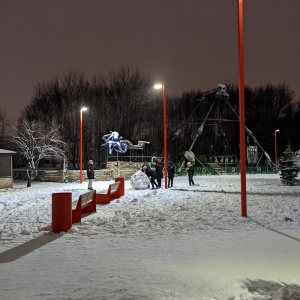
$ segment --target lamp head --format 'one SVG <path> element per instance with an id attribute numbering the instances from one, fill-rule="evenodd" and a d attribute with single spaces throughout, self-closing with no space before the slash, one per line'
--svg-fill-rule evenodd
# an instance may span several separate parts
<path id="1" fill-rule="evenodd" d="M 81 111 L 87 111 L 87 107 L 83 107 L 82 106 Z"/>
<path id="2" fill-rule="evenodd" d="M 157 89 L 162 89 L 163 87 L 163 85 L 161 84 L 158 84 L 154 85 L 154 88 Z"/>

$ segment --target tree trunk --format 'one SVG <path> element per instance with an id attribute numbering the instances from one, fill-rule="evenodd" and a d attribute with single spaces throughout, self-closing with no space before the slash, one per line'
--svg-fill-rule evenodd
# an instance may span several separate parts
<path id="1" fill-rule="evenodd" d="M 32 177 L 32 170 L 28 169 L 27 170 L 27 176 L 28 178 L 27 183 L 27 187 L 31 187 Z"/>

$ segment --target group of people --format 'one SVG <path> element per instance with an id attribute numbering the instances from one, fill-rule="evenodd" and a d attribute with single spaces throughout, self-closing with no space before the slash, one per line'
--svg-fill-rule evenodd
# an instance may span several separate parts
<path id="1" fill-rule="evenodd" d="M 152 189 L 156 189 L 161 188 L 161 184 L 163 176 L 163 171 L 164 167 L 162 163 L 158 161 L 157 161 L 154 168 L 150 168 L 150 163 L 145 162 L 142 168 L 142 171 L 147 175 L 150 180 L 150 183 L 152 187 Z M 173 187 L 173 181 L 175 174 L 175 166 L 173 162 L 169 160 L 168 165 L 167 173 L 168 179 L 168 186 L 169 188 Z M 94 171 L 93 160 L 89 160 L 87 168 L 88 185 L 88 189 L 93 190 L 92 186 L 92 182 L 94 178 Z M 189 185 L 194 185 L 193 177 L 194 175 L 194 168 L 190 162 L 188 162 L 187 166 L 187 170 Z"/>
<path id="2" fill-rule="evenodd" d="M 156 189 L 161 188 L 161 184 L 163 176 L 163 173 L 164 167 L 162 163 L 158 161 L 156 161 L 155 167 L 151 168 L 149 163 L 145 162 L 142 168 L 142 171 L 147 175 L 150 180 L 150 183 L 152 187 L 152 189 Z M 173 162 L 169 160 L 168 165 L 167 172 L 168 182 L 168 186 L 169 188 L 173 187 L 173 181 L 175 174 L 175 166 Z M 194 168 L 190 162 L 188 162 L 187 167 L 189 186 L 194 185 L 193 177 L 194 175 Z"/>
<path id="3" fill-rule="evenodd" d="M 150 183 L 152 187 L 152 189 L 156 189 L 161 188 L 161 184 L 163 176 L 163 173 L 164 167 L 162 163 L 158 161 L 156 161 L 155 167 L 151 168 L 149 163 L 145 162 L 142 168 L 142 170 L 148 177 L 150 179 Z M 173 180 L 175 173 L 175 167 L 172 161 L 169 161 L 168 164 L 167 175 L 168 173 L 168 187 L 173 187 Z"/>

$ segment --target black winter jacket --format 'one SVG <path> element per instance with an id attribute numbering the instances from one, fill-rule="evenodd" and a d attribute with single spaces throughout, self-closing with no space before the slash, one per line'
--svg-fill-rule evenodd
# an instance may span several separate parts
<path id="1" fill-rule="evenodd" d="M 94 166 L 91 164 L 89 164 L 87 168 L 87 175 L 88 179 L 94 179 Z"/>
<path id="2" fill-rule="evenodd" d="M 156 169 L 157 178 L 163 178 L 163 165 L 161 163 L 157 163 L 155 167 Z"/>
<path id="3" fill-rule="evenodd" d="M 194 175 L 194 167 L 192 166 L 190 166 L 187 170 L 188 175 L 190 176 Z"/>
<path id="4" fill-rule="evenodd" d="M 175 168 L 173 164 L 169 164 L 168 167 L 168 171 L 167 169 L 168 173 L 168 178 L 174 178 L 175 170 Z"/>

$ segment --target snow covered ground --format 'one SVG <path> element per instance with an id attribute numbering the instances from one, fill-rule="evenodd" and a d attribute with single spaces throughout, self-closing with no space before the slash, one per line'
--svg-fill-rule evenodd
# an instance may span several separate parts
<path id="1" fill-rule="evenodd" d="M 240 175 L 204 176 L 194 176 L 195 186 L 190 187 L 186 176 L 174 178 L 174 188 L 153 190 L 133 190 L 129 181 L 125 181 L 125 195 L 105 206 L 98 205 L 96 213 L 84 217 L 81 224 L 74 224 L 70 232 L 57 234 L 51 233 L 51 214 L 52 192 L 72 192 L 73 199 L 77 199 L 79 194 L 87 191 L 87 183 L 48 183 L 34 182 L 31 188 L 26 188 L 26 182 L 16 182 L 13 189 L 0 189 L 0 299 L 10 300 L 61 299 L 69 300 L 96 299 L 104 300 L 201 299 L 235 300 L 240 299 L 300 299 L 300 186 L 285 186 L 281 184 L 278 174 L 247 175 L 247 200 L 248 218 L 241 217 Z M 107 188 L 110 182 L 93 182 L 95 190 Z"/>

